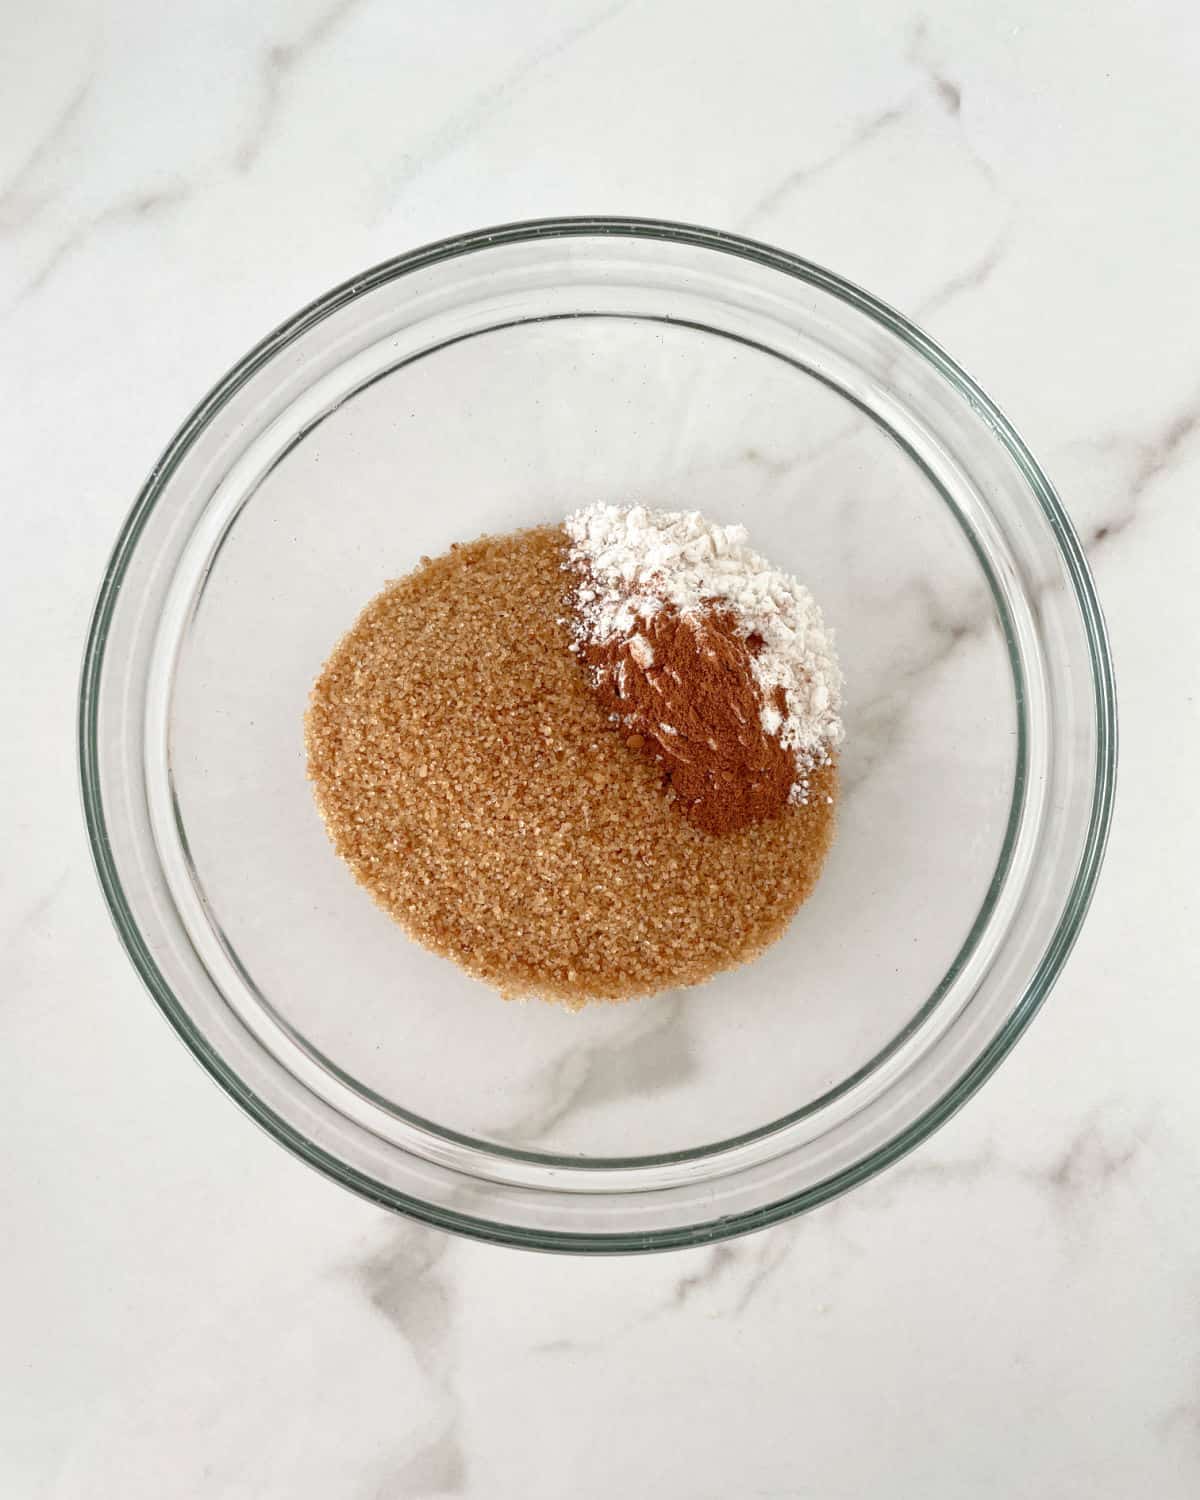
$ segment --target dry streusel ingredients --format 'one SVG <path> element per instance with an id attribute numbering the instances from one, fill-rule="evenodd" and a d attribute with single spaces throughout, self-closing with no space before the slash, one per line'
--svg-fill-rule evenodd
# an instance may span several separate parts
<path id="1" fill-rule="evenodd" d="M 624 999 L 698 982 L 754 957 L 779 936 L 815 883 L 833 835 L 840 678 L 830 675 L 813 684 L 779 661 L 781 634 L 746 627 L 763 616 L 719 591 L 681 605 L 661 582 L 652 608 L 652 574 L 635 569 L 638 605 L 601 640 L 578 595 L 584 589 L 619 592 L 581 553 L 570 523 L 477 540 L 423 564 L 370 602 L 324 666 L 312 693 L 305 729 L 309 776 L 331 840 L 359 882 L 414 938 L 510 996 L 539 996 L 569 1003 Z M 825 734 L 801 745 L 785 726 L 808 713 L 822 688 L 832 696 Z"/>

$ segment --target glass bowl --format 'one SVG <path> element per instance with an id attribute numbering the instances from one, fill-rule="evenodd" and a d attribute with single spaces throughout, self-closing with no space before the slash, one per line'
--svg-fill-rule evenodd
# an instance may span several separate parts
<path id="1" fill-rule="evenodd" d="M 897 1159 L 957 1109 L 1004 1056 L 1048 992 L 1080 928 L 1102 857 L 1114 794 L 1115 722 L 1112 670 L 1100 612 L 1078 541 L 1046 477 L 1003 415 L 951 359 L 906 319 L 835 275 L 779 250 L 706 229 L 629 219 L 572 219 L 519 224 L 455 238 L 394 259 L 329 292 L 252 349 L 187 418 L 136 499 L 103 581 L 85 654 L 79 724 L 83 798 L 98 875 L 122 940 L 154 999 L 201 1062 L 244 1109 L 303 1159 L 369 1199 L 450 1229 L 521 1246 L 605 1252 L 692 1244 L 751 1229 L 823 1202 Z M 410 941 L 361 891 L 332 853 L 306 783 L 301 720 L 311 682 L 334 643 L 383 583 L 458 540 L 558 518 L 581 503 L 636 500 L 746 523 L 755 548 L 808 582 L 837 632 L 848 697 L 838 837 L 817 890 L 782 940 L 756 962 L 697 989 L 573 1014 L 543 1002 L 509 1003 Z"/>

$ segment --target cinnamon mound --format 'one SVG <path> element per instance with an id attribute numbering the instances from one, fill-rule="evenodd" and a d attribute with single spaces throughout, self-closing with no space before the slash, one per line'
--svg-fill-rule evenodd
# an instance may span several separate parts
<path id="1" fill-rule="evenodd" d="M 719 608 L 686 615 L 669 606 L 642 623 L 639 635 L 607 644 L 579 643 L 578 654 L 592 673 L 600 703 L 626 732 L 626 744 L 656 762 L 682 813 L 706 833 L 723 836 L 780 814 L 787 805 L 796 772 L 795 758 L 761 725 L 761 696 L 751 670 L 752 645 L 738 635 L 733 611 Z"/>
<path id="2" fill-rule="evenodd" d="M 510 996 L 536 995 L 577 1005 L 592 999 L 617 1000 L 696 983 L 754 957 L 778 936 L 814 886 L 833 835 L 836 766 L 813 771 L 809 803 L 718 837 L 685 818 L 662 788 L 662 766 L 626 744 L 571 653 L 564 611 L 566 537 L 560 527 L 544 527 L 458 546 L 392 585 L 371 602 L 327 662 L 314 688 L 306 721 L 308 767 L 318 806 L 336 850 L 378 904 L 420 942 Z"/>

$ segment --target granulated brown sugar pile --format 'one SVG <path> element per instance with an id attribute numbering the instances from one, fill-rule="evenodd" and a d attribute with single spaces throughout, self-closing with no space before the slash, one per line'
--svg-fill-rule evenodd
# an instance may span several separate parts
<path id="1" fill-rule="evenodd" d="M 681 814 L 657 764 L 596 692 L 578 658 L 568 613 L 567 533 L 557 526 L 459 545 L 391 586 L 371 602 L 329 659 L 315 687 L 306 721 L 308 764 L 319 808 L 337 851 L 376 901 L 419 941 L 509 995 L 536 995 L 577 1004 L 590 999 L 622 999 L 701 981 L 753 957 L 778 936 L 815 883 L 832 837 L 837 770 L 831 758 L 809 771 L 805 796 L 764 819 L 716 836 Z"/>

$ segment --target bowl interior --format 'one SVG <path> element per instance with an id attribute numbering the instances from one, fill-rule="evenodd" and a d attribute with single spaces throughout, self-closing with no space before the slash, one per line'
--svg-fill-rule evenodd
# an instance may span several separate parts
<path id="1" fill-rule="evenodd" d="M 870 1068 L 934 1004 L 971 943 L 1001 882 L 1019 780 L 1022 737 L 1019 679 L 984 528 L 892 423 L 882 377 L 848 392 L 770 347 L 648 310 L 502 320 L 386 360 L 310 417 L 285 412 L 286 438 L 232 479 L 217 531 L 182 557 L 160 634 L 161 710 L 174 828 L 197 923 L 207 923 L 216 963 L 238 978 L 245 1024 L 256 1006 L 323 1072 L 372 1106 L 501 1151 L 608 1161 L 700 1152 L 812 1108 Z M 372 904 L 331 852 L 305 779 L 301 721 L 310 685 L 333 644 L 382 584 L 459 539 L 557 519 L 580 503 L 635 500 L 746 523 L 756 548 L 808 582 L 835 628 L 848 687 L 839 833 L 819 887 L 782 940 L 757 962 L 694 990 L 573 1014 L 543 1003 L 508 1004 L 445 961 L 423 951 Z"/>

